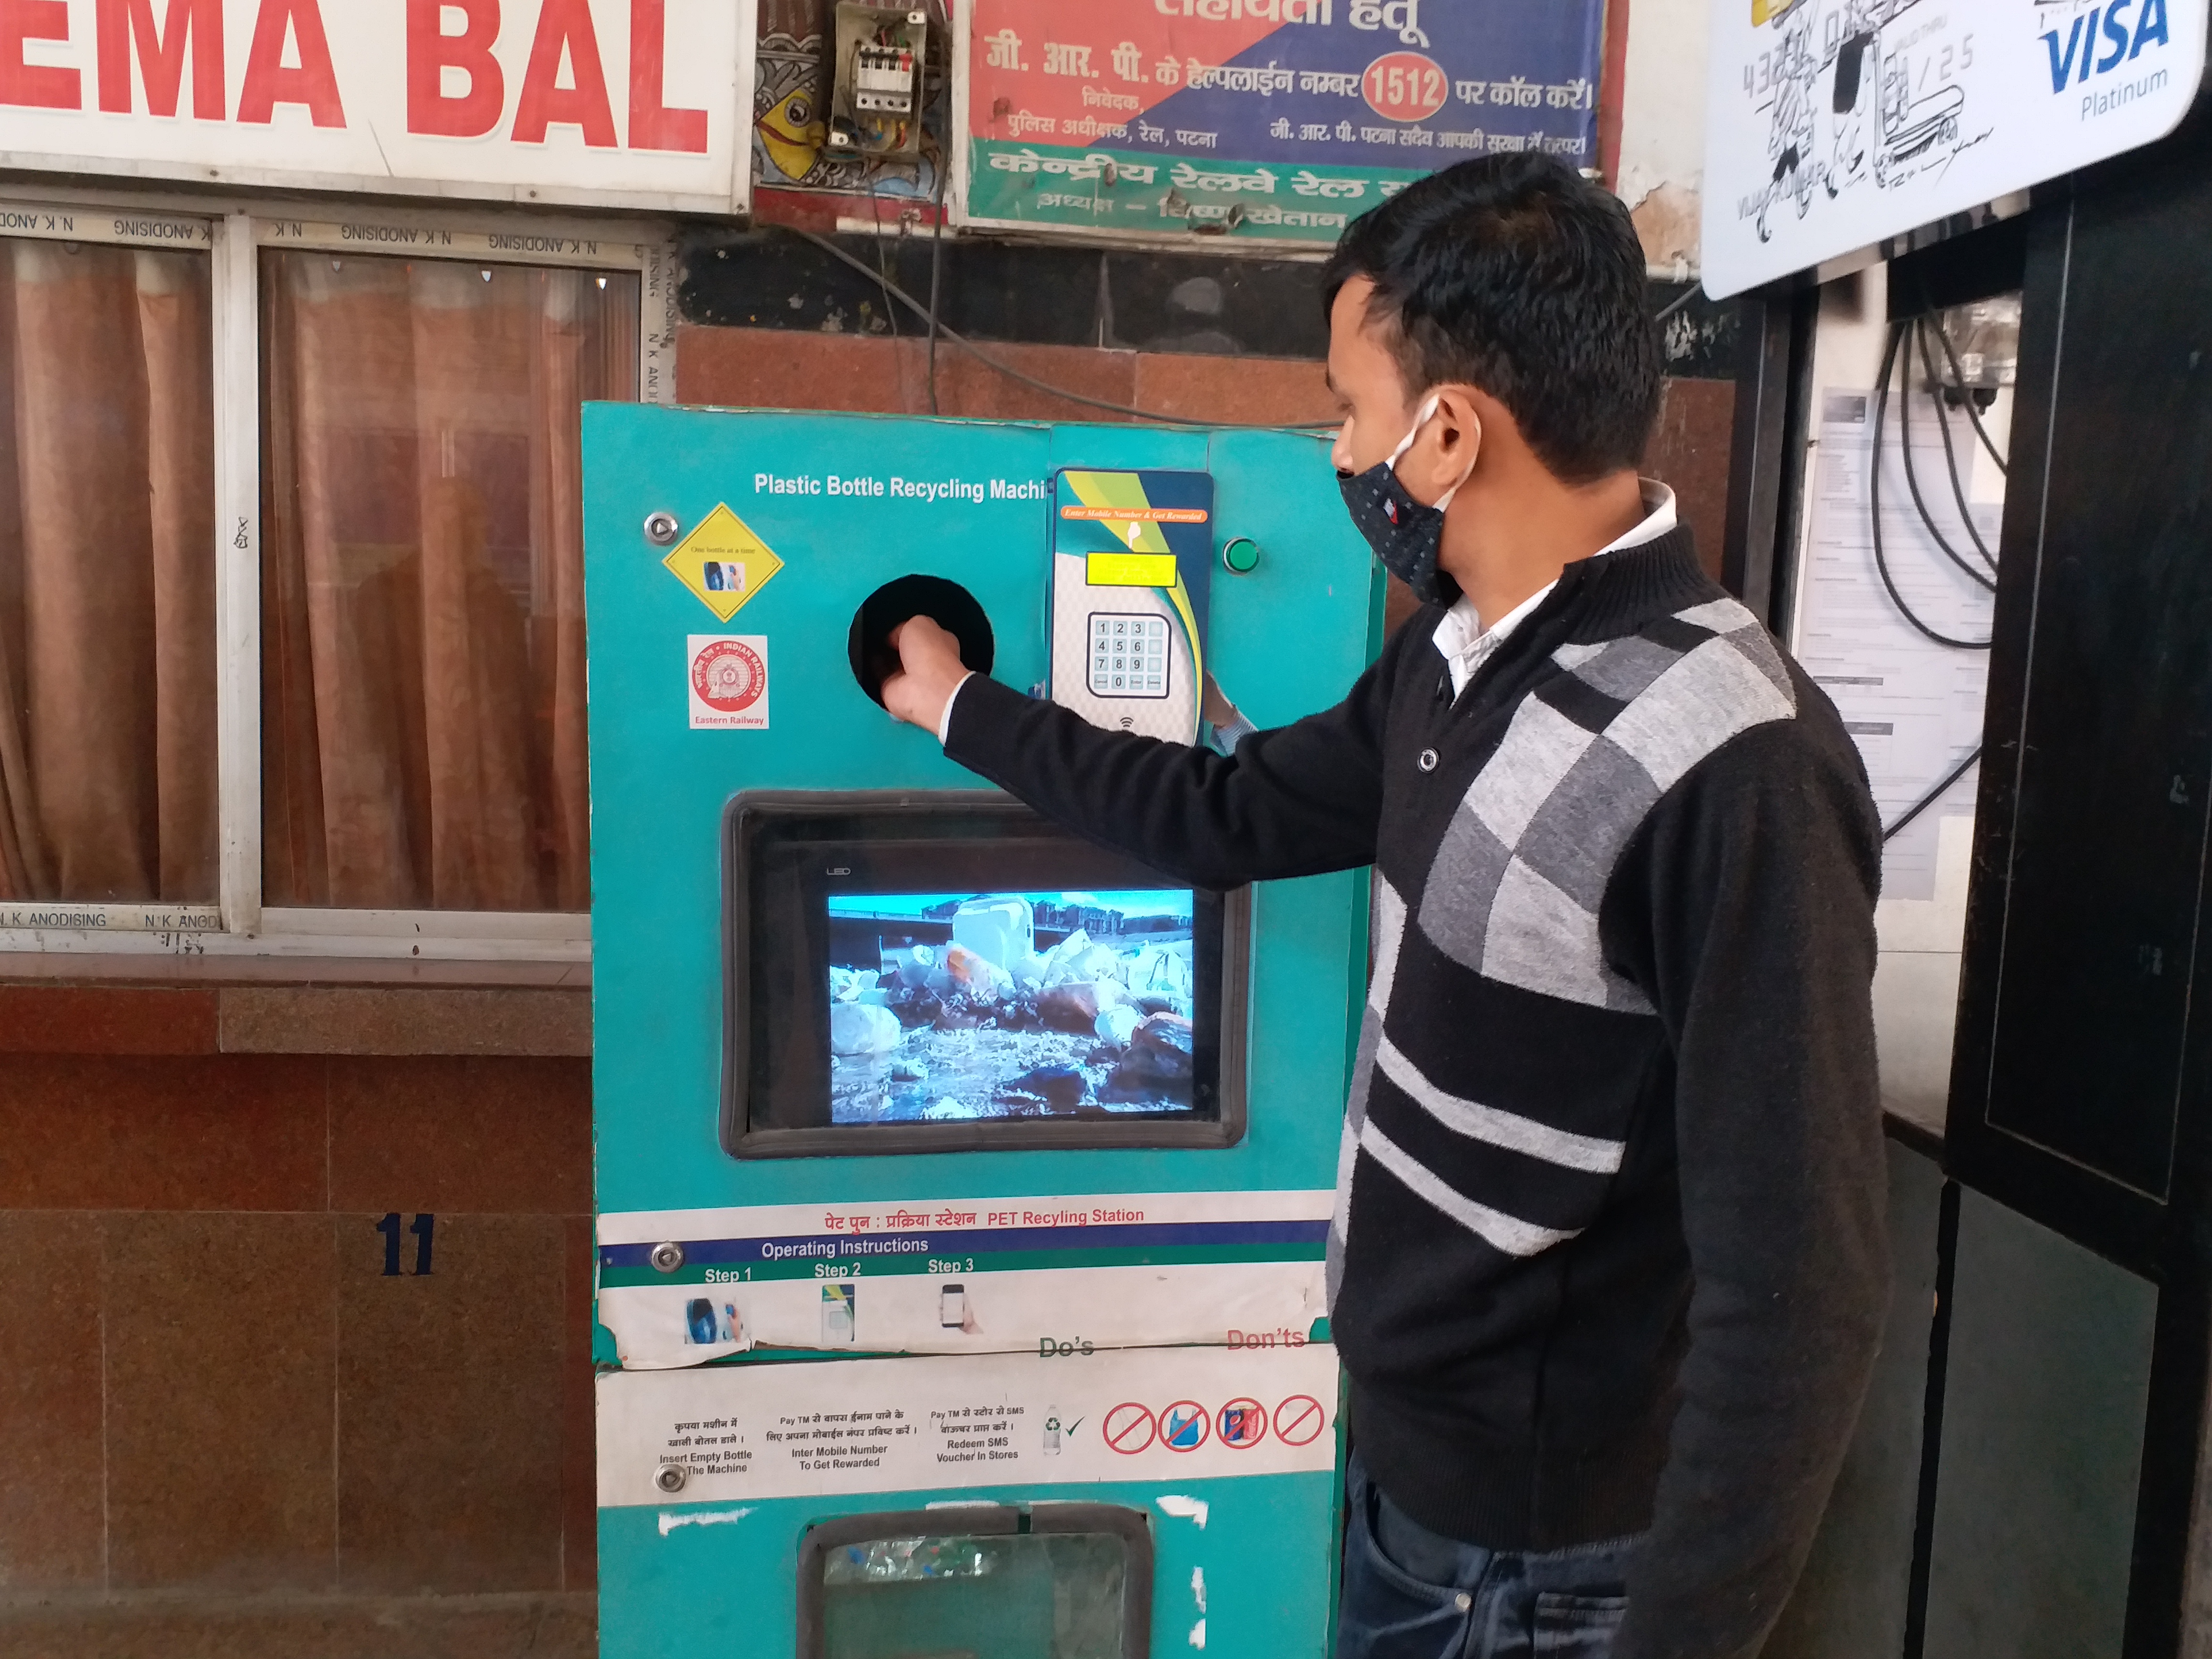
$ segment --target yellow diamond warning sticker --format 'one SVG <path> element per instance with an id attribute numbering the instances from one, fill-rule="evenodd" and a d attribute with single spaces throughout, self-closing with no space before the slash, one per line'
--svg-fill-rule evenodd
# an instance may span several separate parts
<path id="1" fill-rule="evenodd" d="M 725 503 L 720 505 L 668 553 L 663 562 L 720 621 L 728 622 L 782 567 L 782 561 Z"/>

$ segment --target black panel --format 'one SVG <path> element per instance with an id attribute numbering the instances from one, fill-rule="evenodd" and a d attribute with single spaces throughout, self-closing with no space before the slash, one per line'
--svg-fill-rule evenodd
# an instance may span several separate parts
<path id="1" fill-rule="evenodd" d="M 1735 390 L 1727 514 L 1722 556 L 1722 582 L 1776 632 L 1787 633 L 1794 561 L 1789 554 L 1797 544 L 1802 468 L 1793 458 L 1802 457 L 1809 401 L 1811 352 L 1819 301 L 1818 289 L 1778 284 L 1743 297 L 1736 305 Z"/>
<path id="2" fill-rule="evenodd" d="M 1993 223 L 1900 256 L 1887 264 L 1887 316 L 1894 321 L 2019 289 L 2024 281 L 2029 220 L 2023 216 Z"/>
<path id="3" fill-rule="evenodd" d="M 1951 1118 L 1954 1170 L 2062 1231 L 2144 1272 L 2160 1272 L 2180 1127 L 2203 1115 L 2203 1036 L 2191 1029 L 2208 809 L 2212 806 L 2212 525 L 2204 515 L 2204 460 L 2212 452 L 2212 176 L 2203 124 L 2166 145 L 2039 200 L 2027 237 L 2022 347 L 1987 729 Z"/>
<path id="4" fill-rule="evenodd" d="M 1324 360 L 1328 347 L 1322 263 L 1162 251 L 1128 251 L 1007 242 L 969 236 L 880 238 L 861 234 L 835 237 L 837 246 L 926 305 L 938 260 L 939 315 L 946 327 L 980 342 L 1048 343 L 1159 352 Z M 692 229 L 682 240 L 679 305 L 685 321 L 714 325 L 879 334 L 922 332 L 923 320 L 885 295 L 880 284 L 786 229 L 768 224 L 747 230 Z M 1664 332 L 1666 374 L 1692 379 L 1730 379 L 1736 351 L 1738 307 L 1696 295 L 1668 317 Z M 1647 290 L 1654 313 L 1692 292 L 1691 284 L 1652 282 Z"/>

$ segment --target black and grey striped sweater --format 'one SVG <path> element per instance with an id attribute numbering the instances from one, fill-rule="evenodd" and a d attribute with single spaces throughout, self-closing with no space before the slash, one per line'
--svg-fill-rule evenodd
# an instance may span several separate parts
<path id="1" fill-rule="evenodd" d="M 1801 1566 L 1858 1408 L 1887 1297 L 1882 1163 L 1869 997 L 1881 838 L 1861 764 L 1832 707 L 1745 609 L 1701 574 L 1684 531 L 1577 563 L 1455 697 L 1431 641 L 1436 609 L 1402 627 L 1341 705 L 1291 726 L 1246 738 L 1232 758 L 1114 733 L 976 678 L 954 703 L 946 752 L 1071 827 L 1209 886 L 1375 865 L 1374 971 L 1343 1139 L 1330 1255 L 1333 1331 L 1352 1383 L 1353 1437 L 1376 1483 L 1409 1515 L 1433 1530 L 1501 1551 L 1548 1550 L 1644 1531 L 1616 1656 L 1753 1653 Z"/>

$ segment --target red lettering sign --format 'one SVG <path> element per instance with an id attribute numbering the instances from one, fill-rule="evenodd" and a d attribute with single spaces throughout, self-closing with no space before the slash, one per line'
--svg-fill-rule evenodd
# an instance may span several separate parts
<path id="1" fill-rule="evenodd" d="M 586 146 L 612 149 L 617 143 L 605 75 L 587 0 L 544 0 L 520 92 L 512 136 L 517 143 L 544 143 L 549 124 L 580 125 Z M 564 54 L 571 68 L 573 85 L 565 88 L 556 84 Z"/>
<path id="2" fill-rule="evenodd" d="M 495 127 L 504 106 L 504 76 L 492 51 L 501 28 L 500 0 L 407 0 L 407 130 L 414 133 L 468 138 L 481 137 Z M 444 94 L 443 70 L 459 68 L 468 79 L 468 90 L 456 98 Z M 465 12 L 465 31 L 457 36 L 443 33 L 443 13 L 450 7 Z"/>
<path id="3" fill-rule="evenodd" d="M 630 77 L 628 138 L 630 149 L 703 153 L 708 149 L 708 116 L 704 110 L 665 106 L 665 0 L 632 0 L 630 22 Z"/>
<path id="4" fill-rule="evenodd" d="M 251 46 L 236 119 L 242 124 L 269 124 L 276 103 L 291 103 L 307 106 L 316 127 L 345 127 L 345 118 L 318 0 L 262 0 Z M 300 62 L 295 68 L 283 64 L 288 35 L 296 40 Z"/>
<path id="5" fill-rule="evenodd" d="M 133 110 L 132 56 L 134 44 L 143 77 L 149 113 L 173 118 L 179 107 L 186 52 L 192 60 L 192 115 L 197 119 L 222 121 L 225 112 L 222 0 L 168 0 L 165 22 L 157 27 L 151 0 L 99 0 L 96 15 L 97 77 L 100 110 L 129 114 Z"/>
<path id="6" fill-rule="evenodd" d="M 25 53 L 26 40 L 68 40 L 67 0 L 0 0 L 0 104 L 75 110 L 82 108 L 81 76 L 77 69 L 27 63 Z"/>

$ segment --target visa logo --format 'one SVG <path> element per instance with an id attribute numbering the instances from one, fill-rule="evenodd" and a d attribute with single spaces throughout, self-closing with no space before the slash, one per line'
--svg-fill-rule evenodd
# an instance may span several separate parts
<path id="1" fill-rule="evenodd" d="M 2093 8 L 2085 16 L 2077 14 L 2063 41 L 2056 30 L 2039 35 L 2047 50 L 2054 94 L 2087 80 L 2093 71 L 2101 76 L 2124 62 L 2131 62 L 2149 43 L 2168 44 L 2169 37 L 2166 0 L 2139 0 L 2141 9 L 2130 26 L 2127 14 L 2136 9 L 2138 0 L 2111 0 L 2111 3 Z M 2100 22 L 2103 47 L 2100 55 Z"/>

